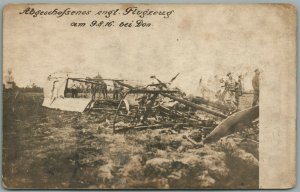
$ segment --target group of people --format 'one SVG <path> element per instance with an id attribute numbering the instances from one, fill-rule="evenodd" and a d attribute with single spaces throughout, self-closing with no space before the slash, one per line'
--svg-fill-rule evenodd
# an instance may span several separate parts
<path id="1" fill-rule="evenodd" d="M 108 97 L 108 85 L 102 80 L 96 81 L 89 79 L 88 78 L 86 83 L 85 81 L 85 83 L 74 80 L 72 80 L 70 87 L 71 96 L 72 98 L 85 97 L 92 97 L 92 100 L 95 100 L 98 93 L 98 97 L 101 97 L 101 94 L 103 99 L 107 99 Z M 112 91 L 113 95 L 113 100 L 116 100 L 120 99 L 120 96 L 122 92 L 122 86 L 117 83 L 118 82 L 113 81 L 113 87 Z M 79 94 L 83 94 L 84 95 L 79 95 Z"/>
<path id="2" fill-rule="evenodd" d="M 239 108 L 240 102 L 240 98 L 243 94 L 243 82 L 242 84 L 243 76 L 239 75 L 237 80 L 234 79 L 231 72 L 230 72 L 225 76 L 227 76 L 226 80 L 222 79 L 221 78 L 220 83 L 222 83 L 222 90 L 218 90 L 216 94 L 217 100 L 227 105 L 231 108 L 231 111 L 237 111 Z M 252 106 L 258 105 L 259 99 L 259 75 L 260 73 L 258 69 L 254 70 L 255 74 L 252 80 L 253 93 L 253 97 Z"/>
<path id="3" fill-rule="evenodd" d="M 239 106 L 239 101 L 240 95 L 241 97 L 243 93 L 242 82 L 242 77 L 240 74 L 237 81 L 233 79 L 231 72 L 227 74 L 228 79 L 226 80 L 225 85 L 225 94 L 226 94 L 229 96 L 225 98 L 227 102 L 231 102 L 235 105 L 232 106 L 237 108 L 234 110 L 237 110 Z"/>
<path id="4" fill-rule="evenodd" d="M 91 88 L 92 98 L 93 101 L 96 97 L 96 95 L 98 92 L 100 96 L 102 92 L 102 94 L 104 99 L 108 98 L 107 97 L 108 92 L 107 85 L 103 80 L 102 82 L 99 83 L 101 84 L 91 84 Z"/>
<path id="5" fill-rule="evenodd" d="M 119 100 L 121 95 L 122 95 L 123 87 L 115 81 L 113 83 L 113 100 Z"/>

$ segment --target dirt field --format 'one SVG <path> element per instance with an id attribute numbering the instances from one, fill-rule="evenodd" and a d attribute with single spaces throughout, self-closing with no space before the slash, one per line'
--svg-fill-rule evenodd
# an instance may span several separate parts
<path id="1" fill-rule="evenodd" d="M 206 145 L 198 149 L 182 137 L 187 133 L 197 135 L 197 129 L 189 128 L 184 132 L 173 134 L 166 129 L 147 130 L 127 132 L 126 134 L 113 134 L 111 124 L 113 116 L 112 112 L 86 113 L 67 112 L 48 109 L 41 106 L 43 98 L 42 94 L 28 93 L 21 93 L 14 100 L 8 99 L 4 94 L 3 163 L 3 181 L 5 186 L 13 188 L 218 188 L 222 187 L 241 188 L 257 188 L 259 183 L 258 150 L 258 126 L 246 127 L 239 131 L 220 140 L 216 143 Z M 242 108 L 251 106 L 252 95 L 246 95 L 241 98 Z"/>

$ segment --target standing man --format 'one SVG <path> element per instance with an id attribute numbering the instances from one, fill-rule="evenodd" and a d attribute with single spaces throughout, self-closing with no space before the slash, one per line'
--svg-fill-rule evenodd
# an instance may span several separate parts
<path id="1" fill-rule="evenodd" d="M 101 89 L 103 96 L 104 99 L 107 99 L 107 95 L 108 91 L 107 89 L 107 85 L 103 80 L 101 83 Z"/>
<path id="2" fill-rule="evenodd" d="M 117 82 L 115 80 L 113 83 L 113 98 L 114 100 L 118 100 L 119 96 L 119 86 Z"/>
<path id="3" fill-rule="evenodd" d="M 91 84 L 91 88 L 92 100 L 94 101 L 96 99 L 96 95 L 98 88 L 97 84 L 93 83 Z"/>
<path id="4" fill-rule="evenodd" d="M 243 93 L 242 92 L 243 88 L 242 87 L 242 75 L 239 75 L 238 77 L 238 81 L 236 82 L 236 86 L 235 97 L 237 108 L 239 108 L 239 101 L 240 95 L 241 97 Z"/>
<path id="5" fill-rule="evenodd" d="M 233 101 L 234 101 L 235 95 L 236 81 L 233 79 L 232 74 L 230 71 L 227 75 L 228 77 L 228 78 L 225 83 L 225 90 L 226 90 L 230 100 Z"/>
<path id="6" fill-rule="evenodd" d="M 257 69 L 253 72 L 255 72 L 255 74 L 252 80 L 252 84 L 254 92 L 253 101 L 252 106 L 254 106 L 258 105 L 259 101 L 259 77 L 260 73 L 259 69 Z"/>
<path id="7" fill-rule="evenodd" d="M 12 69 L 8 69 L 8 75 L 5 76 L 5 89 L 10 91 L 14 89 L 14 78 L 12 74 Z"/>
<path id="8" fill-rule="evenodd" d="M 225 102 L 225 98 L 227 90 L 225 88 L 225 80 L 222 78 L 221 77 L 218 81 L 219 85 L 218 86 L 218 91 L 216 93 L 216 95 L 215 95 L 218 101 L 219 102 L 223 103 Z"/>
<path id="9" fill-rule="evenodd" d="M 4 93 L 3 104 L 6 105 L 8 106 L 4 108 L 8 109 L 10 112 L 14 112 L 15 108 L 18 105 L 15 105 L 15 98 L 17 97 L 18 93 L 15 89 L 16 88 L 13 75 L 12 73 L 12 69 L 9 68 L 8 70 L 8 74 L 4 76 L 4 83 L 5 89 L 3 91 Z"/>
<path id="10" fill-rule="evenodd" d="M 77 83 L 73 80 L 71 88 L 72 98 L 77 98 L 78 94 L 78 90 Z"/>
<path id="11" fill-rule="evenodd" d="M 232 74 L 230 71 L 227 75 L 228 77 L 228 78 L 225 83 L 225 91 L 224 91 L 226 95 L 225 96 L 225 102 L 229 105 L 231 109 L 230 111 L 234 112 L 238 109 L 237 108 L 235 97 L 236 85 L 236 81 L 233 79 Z"/>

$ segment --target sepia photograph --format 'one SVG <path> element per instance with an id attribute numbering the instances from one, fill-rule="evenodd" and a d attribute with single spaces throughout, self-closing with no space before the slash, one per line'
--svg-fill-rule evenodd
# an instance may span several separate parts
<path id="1" fill-rule="evenodd" d="M 13 189 L 254 189 L 263 188 L 260 169 L 262 155 L 267 137 L 262 136 L 261 129 L 271 125 L 266 114 L 268 99 L 266 93 L 274 90 L 277 83 L 270 84 L 273 78 L 267 75 L 273 70 L 287 69 L 281 71 L 282 82 L 294 77 L 283 63 L 287 56 L 293 57 L 295 30 L 295 8 L 288 4 L 242 5 L 229 5 L 103 4 L 8 4 L 3 10 L 3 128 L 2 183 L 4 188 Z M 280 117 L 273 114 L 272 119 Z"/>

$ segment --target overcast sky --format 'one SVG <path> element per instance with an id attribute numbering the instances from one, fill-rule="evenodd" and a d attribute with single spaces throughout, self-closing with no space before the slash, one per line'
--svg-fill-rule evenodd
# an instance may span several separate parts
<path id="1" fill-rule="evenodd" d="M 277 51 L 274 47 L 287 43 L 284 38 L 289 35 L 287 29 L 286 22 L 278 22 L 288 14 L 285 10 L 266 6 L 257 7 L 251 6 L 193 6 L 188 9 L 183 6 L 175 6 L 171 7 L 161 5 L 151 8 L 155 10 L 174 10 L 173 14 L 168 18 L 150 16 L 143 18 L 144 22 L 151 22 L 152 26 L 148 28 L 115 28 L 71 27 L 70 22 L 77 21 L 89 23 L 94 20 L 105 20 L 104 16 L 66 16 L 59 18 L 52 16 L 43 16 L 33 17 L 29 15 L 20 15 L 19 12 L 29 6 L 6 8 L 4 19 L 4 73 L 9 68 L 13 69 L 15 80 L 18 86 L 25 86 L 34 83 L 43 87 L 48 74 L 55 72 L 71 72 L 87 76 L 100 74 L 105 78 L 118 78 L 142 80 L 149 80 L 150 75 L 154 75 L 166 81 L 178 73 L 181 73 L 175 83 L 190 92 L 194 90 L 201 77 L 206 79 L 217 74 L 224 77 L 229 72 L 233 72 L 235 76 L 244 75 L 246 88 L 251 90 L 251 81 L 255 68 L 262 68 L 272 62 L 279 62 L 276 57 L 282 53 L 279 47 Z M 117 22 L 125 21 L 129 22 L 142 19 L 135 15 L 117 16 L 108 19 Z M 103 7 L 94 5 L 93 14 L 99 10 L 122 8 L 116 5 Z M 70 7 L 76 9 L 89 9 L 83 6 L 65 6 L 60 9 Z M 44 6 L 44 10 L 52 10 L 57 7 L 52 5 Z M 146 10 L 151 7 L 139 6 L 140 9 Z M 43 7 L 38 5 L 33 7 L 38 9 Z"/>

